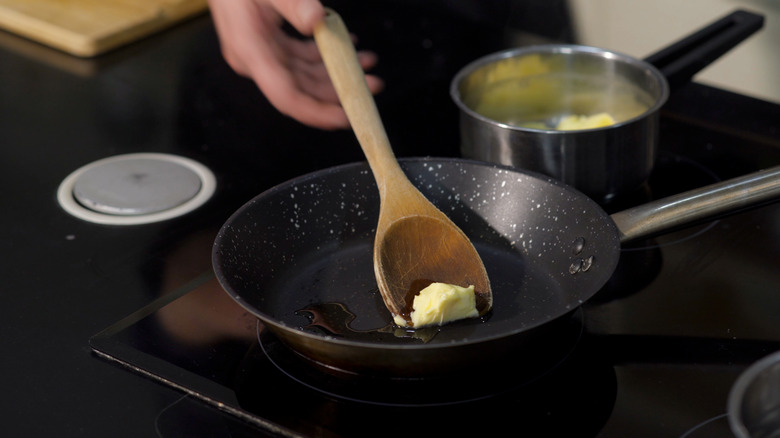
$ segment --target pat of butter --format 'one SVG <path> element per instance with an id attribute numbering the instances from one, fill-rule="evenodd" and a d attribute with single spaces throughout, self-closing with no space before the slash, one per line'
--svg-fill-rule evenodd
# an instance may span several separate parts
<path id="1" fill-rule="evenodd" d="M 615 124 L 615 121 L 613 117 L 607 113 L 600 113 L 590 116 L 574 115 L 563 118 L 555 128 L 559 130 L 575 130 L 599 128 L 609 126 Z"/>
<path id="2" fill-rule="evenodd" d="M 479 314 L 476 308 L 476 299 L 473 285 L 466 288 L 444 283 L 433 283 L 420 291 L 413 301 L 413 309 L 410 314 L 412 325 L 416 328 L 432 325 L 442 325 L 449 322 L 461 319 L 477 317 Z M 393 320 L 400 326 L 406 326 L 407 322 L 402 316 L 396 315 Z"/>

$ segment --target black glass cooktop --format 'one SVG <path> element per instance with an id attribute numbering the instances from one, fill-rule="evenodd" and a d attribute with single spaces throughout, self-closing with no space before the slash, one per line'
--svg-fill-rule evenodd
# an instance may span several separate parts
<path id="1" fill-rule="evenodd" d="M 517 358 L 515 363 L 489 364 L 460 379 L 443 382 L 388 380 L 323 372 L 293 353 L 223 292 L 207 265 L 200 276 L 176 290 L 166 291 L 163 272 L 157 300 L 93 337 L 90 344 L 100 356 L 170 386 L 270 434 L 286 436 L 413 436 L 420 434 L 496 434 L 511 430 L 534 436 L 610 437 L 641 436 L 710 437 L 731 436 L 726 417 L 726 401 L 731 384 L 747 365 L 780 347 L 780 332 L 775 329 L 780 301 L 777 292 L 777 247 L 766 242 L 778 242 L 780 207 L 770 205 L 638 243 L 623 248 L 620 264 L 608 286 L 566 319 L 548 345 Z M 734 176 L 695 156 L 664 150 L 650 183 L 617 205 L 605 206 L 612 211 Z M 210 253 L 210 234 L 205 232 L 187 251 Z"/>

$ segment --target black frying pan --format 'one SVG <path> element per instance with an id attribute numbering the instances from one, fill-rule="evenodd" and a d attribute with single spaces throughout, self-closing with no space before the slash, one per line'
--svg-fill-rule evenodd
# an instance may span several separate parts
<path id="1" fill-rule="evenodd" d="M 372 262 L 372 246 L 379 205 L 378 192 L 368 165 L 360 163 L 326 169 L 291 180 L 262 193 L 233 214 L 218 233 L 213 250 L 213 266 L 221 285 L 239 304 L 262 320 L 268 329 L 298 354 L 326 367 L 355 372 L 404 377 L 438 375 L 487 367 L 537 341 L 547 342 L 546 333 L 596 293 L 609 280 L 617 264 L 622 242 L 667 230 L 702 217 L 767 201 L 780 195 L 780 167 L 720 184 L 709 192 L 698 192 L 609 216 L 596 203 L 579 192 L 547 177 L 491 164 L 455 159 L 400 160 L 411 181 L 467 234 L 484 260 L 494 294 L 493 310 L 485 317 L 412 333 L 391 327 L 391 316 L 383 304 L 375 283 Z"/>

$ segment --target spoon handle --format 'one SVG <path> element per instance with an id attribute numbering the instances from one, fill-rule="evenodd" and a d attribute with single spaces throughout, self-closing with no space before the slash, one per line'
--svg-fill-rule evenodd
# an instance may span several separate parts
<path id="1" fill-rule="evenodd" d="M 358 61 L 354 46 L 340 16 L 334 11 L 326 8 L 326 15 L 323 21 L 315 27 L 314 37 L 332 82 L 377 182 L 381 199 L 385 198 L 386 187 L 394 187 L 394 184 L 408 182 L 395 157 L 374 101 L 366 83 L 364 73 Z"/>

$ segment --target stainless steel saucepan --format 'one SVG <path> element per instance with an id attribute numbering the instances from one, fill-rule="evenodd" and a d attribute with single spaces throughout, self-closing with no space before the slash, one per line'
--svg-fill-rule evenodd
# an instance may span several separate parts
<path id="1" fill-rule="evenodd" d="M 546 174 L 576 188 L 601 203 L 638 188 L 649 176 L 655 163 L 659 136 L 659 111 L 675 87 L 688 81 L 697 72 L 762 27 L 764 17 L 745 11 L 736 11 L 643 60 L 608 50 L 580 45 L 541 45 L 499 52 L 479 59 L 463 68 L 452 80 L 450 94 L 460 110 L 461 149 L 464 157 L 503 164 Z"/>

